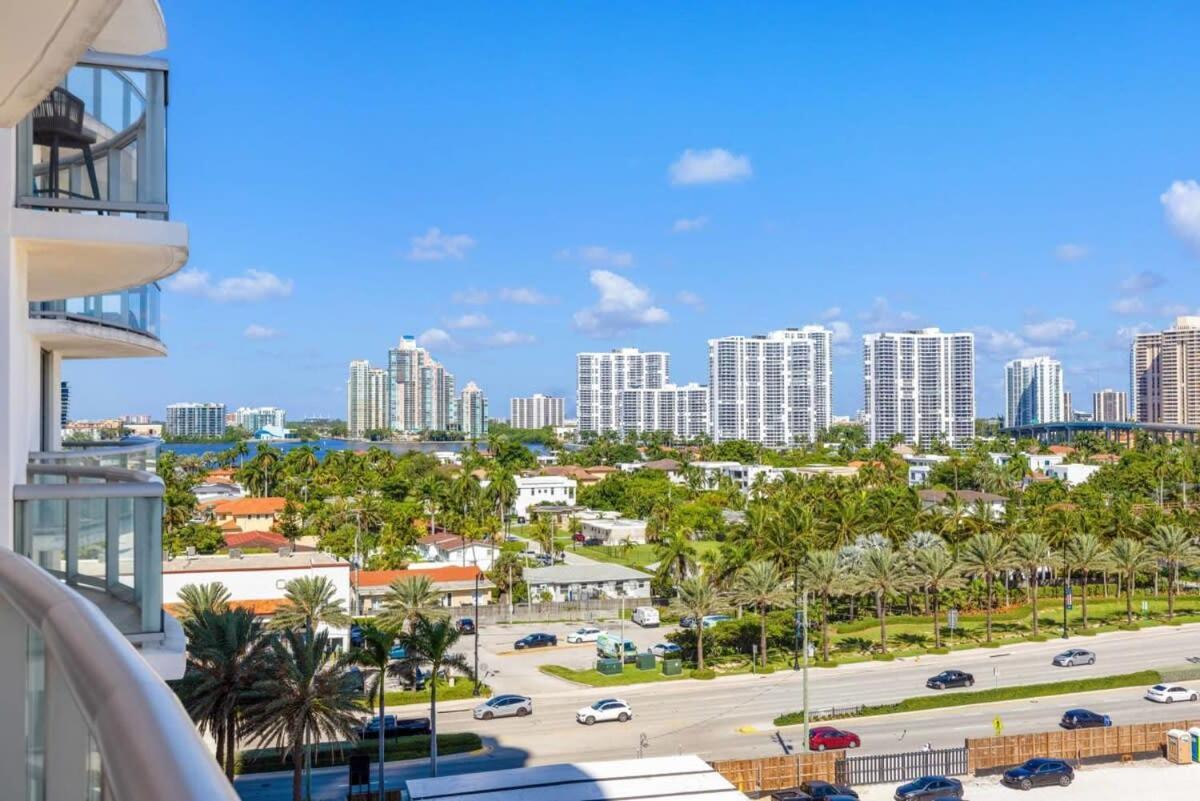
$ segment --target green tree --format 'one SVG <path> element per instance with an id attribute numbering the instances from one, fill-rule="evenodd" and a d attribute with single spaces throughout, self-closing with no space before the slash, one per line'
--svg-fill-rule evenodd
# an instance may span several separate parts
<path id="1" fill-rule="evenodd" d="M 809 591 L 816 593 L 821 598 L 821 626 L 822 660 L 828 662 L 830 659 L 829 616 L 830 601 L 832 597 L 843 592 L 849 585 L 849 572 L 835 550 L 811 550 L 799 565 L 800 583 Z"/>
<path id="2" fill-rule="evenodd" d="M 765 561 L 756 561 L 748 564 L 739 571 L 735 580 L 732 597 L 736 603 L 757 609 L 760 620 L 760 636 L 759 645 L 761 664 L 765 667 L 768 661 L 767 654 L 767 612 L 769 608 L 781 606 L 788 602 L 790 595 L 786 582 L 775 564 Z"/>
<path id="3" fill-rule="evenodd" d="M 1125 591 L 1127 624 L 1133 624 L 1132 595 L 1135 589 L 1138 576 L 1149 572 L 1155 568 L 1154 556 L 1144 543 L 1138 540 L 1123 537 L 1115 540 L 1109 545 L 1109 555 L 1112 568 L 1117 571 L 1122 578 Z"/>
<path id="4" fill-rule="evenodd" d="M 1032 630 L 1034 637 L 1039 635 L 1038 600 L 1039 572 L 1042 568 L 1050 566 L 1055 562 L 1055 555 L 1050 543 L 1045 537 L 1038 533 L 1028 532 L 1017 535 L 1011 547 L 1013 564 L 1024 573 L 1028 586 L 1032 617 Z"/>
<path id="5" fill-rule="evenodd" d="M 217 614 L 223 613 L 229 609 L 230 592 L 226 586 L 220 582 L 213 582 L 200 584 L 186 584 L 179 589 L 178 594 L 181 605 L 180 611 L 175 616 L 182 626 L 200 618 L 204 612 L 211 612 Z"/>
<path id="6" fill-rule="evenodd" d="M 697 669 L 704 670 L 704 631 L 703 618 L 715 612 L 720 602 L 720 595 L 712 584 L 701 577 L 693 577 L 680 580 L 677 589 L 677 603 L 683 613 L 693 618 L 697 644 Z"/>
<path id="7" fill-rule="evenodd" d="M 359 666 L 374 671 L 366 688 L 368 698 L 377 694 L 379 721 L 383 722 L 386 712 L 386 691 L 385 686 L 388 669 L 392 662 L 390 654 L 394 639 L 394 633 L 371 623 L 361 625 L 362 637 L 362 644 L 349 652 L 346 657 L 347 663 Z M 385 799 L 385 745 L 386 741 L 381 728 L 378 745 L 379 800 Z"/>
<path id="8" fill-rule="evenodd" d="M 1080 573 L 1082 626 L 1086 628 L 1088 624 L 1088 610 L 1087 591 L 1089 574 L 1096 571 L 1108 568 L 1108 554 L 1099 538 L 1089 533 L 1079 533 L 1067 539 L 1063 549 L 1063 559 L 1067 580 L 1070 581 L 1071 569 L 1078 569 Z"/>
<path id="9" fill-rule="evenodd" d="M 697 549 L 685 532 L 676 530 L 666 534 L 655 547 L 655 555 L 659 562 L 658 576 L 677 583 L 696 571 Z"/>
<path id="10" fill-rule="evenodd" d="M 1168 571 L 1168 619 L 1173 620 L 1176 594 L 1178 590 L 1179 571 L 1181 567 L 1188 567 L 1200 560 L 1200 553 L 1191 534 L 1180 526 L 1171 524 L 1160 524 L 1154 528 L 1147 542 L 1150 552 L 1158 559 L 1166 564 Z"/>
<path id="11" fill-rule="evenodd" d="M 337 591 L 332 581 L 324 576 L 303 576 L 292 579 L 285 585 L 284 602 L 280 605 L 270 623 L 272 629 L 292 629 L 303 628 L 312 631 L 320 623 L 336 627 L 350 626 L 351 619 L 345 607 L 344 601 L 336 597 Z"/>
<path id="12" fill-rule="evenodd" d="M 854 576 L 854 582 L 859 589 L 873 594 L 880 627 L 880 647 L 883 654 L 888 652 L 886 624 L 886 602 L 887 596 L 906 591 L 912 587 L 914 583 L 910 567 L 903 554 L 889 547 L 870 547 L 863 551 Z"/>
<path id="13" fill-rule="evenodd" d="M 959 552 L 959 557 L 967 571 L 983 579 L 985 583 L 986 593 L 985 605 L 986 641 L 990 643 L 992 639 L 993 595 L 993 586 L 995 578 L 1012 565 L 1011 551 L 1001 537 L 992 533 L 982 533 L 974 535 L 964 542 Z"/>
<path id="14" fill-rule="evenodd" d="M 421 575 L 393 581 L 382 603 L 382 609 L 378 617 L 380 625 L 390 630 L 399 632 L 412 629 L 419 618 L 429 611 L 437 607 L 440 599 L 440 593 L 434 588 L 432 580 L 427 576 Z"/>
<path id="15" fill-rule="evenodd" d="M 473 679 L 474 675 L 465 655 L 452 651 L 460 637 L 456 627 L 448 617 L 429 618 L 421 616 L 416 619 L 411 631 L 400 635 L 400 640 L 407 652 L 406 661 L 415 664 L 428 664 L 430 668 L 430 720 L 431 726 L 430 749 L 430 775 L 437 777 L 437 688 L 440 677 L 446 670 L 452 670 Z"/>
<path id="16" fill-rule="evenodd" d="M 954 553 L 945 547 L 927 547 L 913 553 L 912 560 L 917 583 L 928 591 L 935 639 L 935 647 L 942 647 L 941 629 L 939 621 L 939 615 L 941 596 L 943 592 L 959 589 L 967 583 L 963 575 L 963 567 Z"/>

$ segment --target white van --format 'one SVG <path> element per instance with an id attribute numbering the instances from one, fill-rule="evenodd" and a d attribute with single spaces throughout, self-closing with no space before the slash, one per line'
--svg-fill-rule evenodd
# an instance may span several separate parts
<path id="1" fill-rule="evenodd" d="M 660 623 L 660 616 L 658 611 L 652 607 L 642 606 L 635 609 L 632 616 L 633 622 L 643 627 L 657 627 Z"/>

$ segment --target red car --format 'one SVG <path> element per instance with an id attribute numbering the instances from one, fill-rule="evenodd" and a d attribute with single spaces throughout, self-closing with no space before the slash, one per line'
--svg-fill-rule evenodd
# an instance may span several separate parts
<path id="1" fill-rule="evenodd" d="M 810 729 L 809 744 L 809 750 L 822 751 L 830 749 L 858 748 L 861 744 L 859 736 L 852 732 L 838 729 L 831 727 L 823 726 Z"/>

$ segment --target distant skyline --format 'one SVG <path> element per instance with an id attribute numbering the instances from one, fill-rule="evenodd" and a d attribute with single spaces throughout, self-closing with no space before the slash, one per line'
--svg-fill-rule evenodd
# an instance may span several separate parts
<path id="1" fill-rule="evenodd" d="M 529 7 L 475 3 L 306 10 L 285 3 L 163 2 L 170 31 L 170 214 L 191 226 L 190 267 L 164 284 L 162 330 L 169 358 L 64 364 L 74 418 L 164 413 L 167 403 L 188 400 L 285 407 L 290 417 L 344 416 L 346 367 L 352 358 L 378 362 L 403 334 L 414 334 L 465 384 L 475 380 L 502 415 L 512 395 L 563 395 L 573 416 L 575 353 L 621 346 L 671 352 L 673 380 L 707 382 L 707 339 L 821 322 L 834 330 L 833 412 L 851 415 L 862 406 L 862 334 L 924 326 L 977 333 L 977 413 L 1002 414 L 1005 361 L 1043 354 L 1059 359 L 1077 404 L 1105 386 L 1127 389 L 1131 336 L 1197 310 L 1200 199 L 1194 135 L 1200 115 L 1190 53 L 1200 10 L 1190 4 L 1090 4 L 1086 10 L 1020 2 L 990 9 L 949 4 L 887 10 L 852 3 L 817 9 L 793 4 L 569 4 Z"/>

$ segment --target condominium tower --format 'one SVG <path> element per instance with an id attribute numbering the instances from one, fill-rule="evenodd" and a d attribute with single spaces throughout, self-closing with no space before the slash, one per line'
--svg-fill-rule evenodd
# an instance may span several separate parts
<path id="1" fill-rule="evenodd" d="M 1134 420 L 1141 423 L 1200 424 L 1200 316 L 1183 316 L 1177 318 L 1174 326 L 1164 331 L 1136 335 L 1131 350 L 1131 392 L 1133 399 Z"/>
<path id="2" fill-rule="evenodd" d="M 425 348 L 418 346 L 413 336 L 403 336 L 398 346 L 388 351 L 389 397 L 390 429 L 407 433 L 449 429 L 456 419 L 454 376 L 435 360 Z"/>
<path id="3" fill-rule="evenodd" d="M 188 402 L 171 404 L 167 408 L 167 415 L 165 431 L 168 435 L 179 437 L 216 438 L 224 436 L 226 428 L 226 408 L 224 403 L 199 403 Z"/>
<path id="4" fill-rule="evenodd" d="M 509 423 L 513 428 L 524 429 L 538 429 L 546 427 L 557 427 L 563 425 L 565 400 L 561 397 L 550 397 L 535 393 L 532 397 L 515 397 L 510 399 L 510 414 Z"/>
<path id="5" fill-rule="evenodd" d="M 1005 426 L 1009 427 L 1045 423 L 1053 423 L 1066 421 L 1070 400 L 1063 387 L 1063 370 L 1060 362 L 1047 356 L 1020 358 L 1008 362 L 1005 367 Z"/>
<path id="6" fill-rule="evenodd" d="M 669 383 L 669 354 L 662 352 L 642 352 L 635 348 L 624 348 L 606 352 L 578 353 L 577 358 L 577 407 L 578 427 L 580 434 L 624 433 L 622 426 L 622 402 L 627 390 L 660 389 Z"/>
<path id="7" fill-rule="evenodd" d="M 286 410 L 276 407 L 263 406 L 265 407 L 239 407 L 234 413 L 236 425 L 252 433 L 269 426 L 282 429 L 286 427 Z"/>
<path id="8" fill-rule="evenodd" d="M 710 424 L 708 387 L 695 383 L 684 385 L 667 384 L 661 387 L 650 389 L 633 389 L 624 391 L 619 399 L 620 413 L 619 431 L 623 434 L 628 433 L 662 432 L 670 434 L 673 441 L 680 442 L 691 441 L 708 434 Z"/>
<path id="9" fill-rule="evenodd" d="M 468 383 L 461 393 L 457 407 L 459 429 L 468 440 L 486 438 L 488 429 L 488 404 L 487 399 L 482 390 L 473 381 Z"/>
<path id="10" fill-rule="evenodd" d="M 725 337 L 708 341 L 709 368 L 710 434 L 715 442 L 742 439 L 770 446 L 789 446 L 813 441 L 831 425 L 832 403 L 831 332 L 820 325 L 774 331 L 764 335 Z"/>
<path id="11" fill-rule="evenodd" d="M 1129 420 L 1127 392 L 1110 389 L 1104 389 L 1093 393 L 1093 421 L 1100 422 L 1125 422 Z"/>
<path id="12" fill-rule="evenodd" d="M 869 440 L 872 444 L 900 435 L 905 442 L 926 446 L 937 439 L 955 447 L 963 446 L 973 438 L 975 421 L 974 366 L 974 336 L 970 333 L 945 333 L 934 327 L 912 331 L 864 335 L 864 420 Z"/>
<path id="13" fill-rule="evenodd" d="M 362 437 L 369 431 L 390 429 L 389 393 L 388 388 L 389 377 L 388 370 L 381 368 L 372 368 L 367 360 L 354 360 L 349 363 L 349 376 L 347 380 L 347 430 L 350 437 Z"/>

